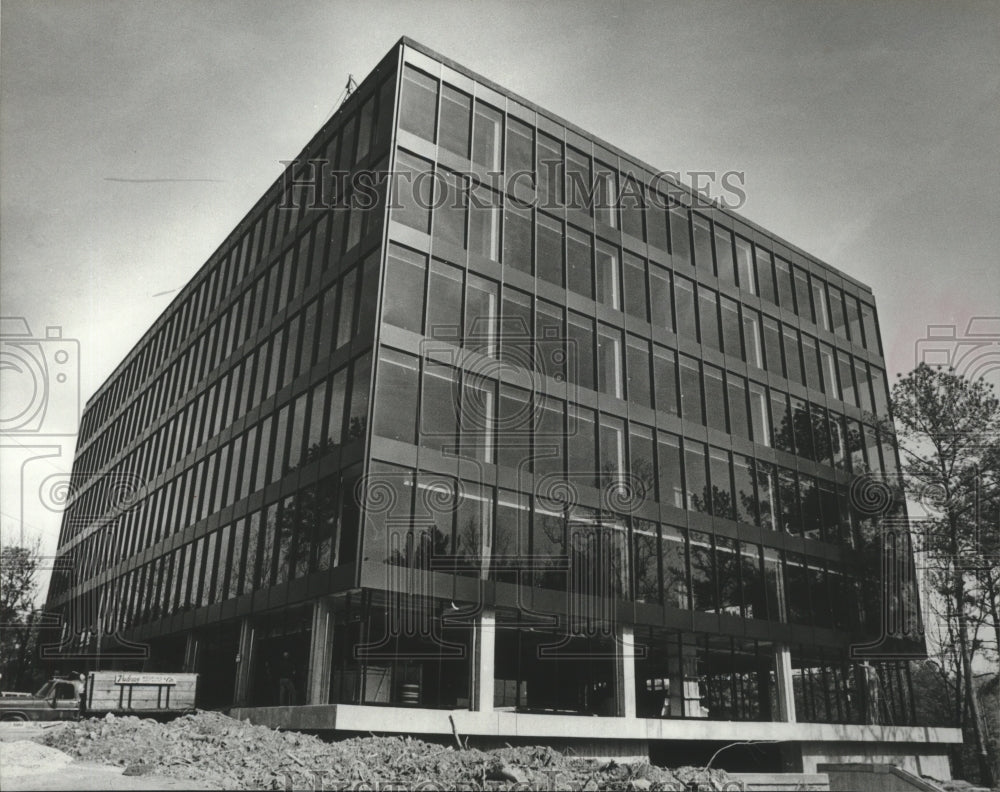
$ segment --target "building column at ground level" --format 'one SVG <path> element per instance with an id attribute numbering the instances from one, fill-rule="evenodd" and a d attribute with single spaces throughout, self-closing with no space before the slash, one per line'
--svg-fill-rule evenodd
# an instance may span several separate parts
<path id="1" fill-rule="evenodd" d="M 485 607 L 477 619 L 473 644 L 472 673 L 472 710 L 483 712 L 492 712 L 494 703 L 495 657 L 495 641 L 496 633 L 495 610 Z"/>
<path id="2" fill-rule="evenodd" d="M 617 635 L 616 648 L 616 714 L 620 717 L 635 718 L 637 714 L 636 705 L 635 646 L 634 628 L 630 625 L 626 625 L 619 628 Z"/>
<path id="3" fill-rule="evenodd" d="M 308 704 L 325 704 L 329 702 L 332 655 L 333 627 L 332 598 L 324 597 L 314 602 L 313 606 L 306 700 Z"/>
<path id="4" fill-rule="evenodd" d="M 797 721 L 796 714 L 790 650 L 787 646 L 776 645 L 774 649 L 775 659 L 775 671 L 779 717 L 780 721 L 793 723 Z"/>
<path id="5" fill-rule="evenodd" d="M 241 621 L 237 652 L 233 699 L 235 706 L 247 706 L 249 689 L 251 680 L 251 674 L 254 639 L 254 629 L 251 619 L 245 618 Z"/>
<path id="6" fill-rule="evenodd" d="M 183 672 L 192 673 L 197 671 L 199 644 L 198 636 L 193 632 L 187 633 L 183 664 Z"/>

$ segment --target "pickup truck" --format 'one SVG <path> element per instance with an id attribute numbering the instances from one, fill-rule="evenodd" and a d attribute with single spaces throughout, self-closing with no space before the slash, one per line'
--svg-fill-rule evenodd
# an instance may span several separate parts
<path id="1" fill-rule="evenodd" d="M 102 716 L 110 712 L 120 716 L 129 714 L 147 717 L 167 716 L 183 714 L 194 710 L 198 674 L 137 673 L 113 671 L 95 671 L 87 674 L 84 681 L 59 678 L 51 679 L 35 694 L 0 697 L 0 721 L 39 721 L 70 720 L 82 717 Z"/>

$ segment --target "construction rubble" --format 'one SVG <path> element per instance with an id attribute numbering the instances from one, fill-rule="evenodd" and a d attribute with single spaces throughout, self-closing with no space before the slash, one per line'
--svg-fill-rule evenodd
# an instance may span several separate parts
<path id="1" fill-rule="evenodd" d="M 474 748 L 430 743 L 407 737 L 385 736 L 356 737 L 329 743 L 313 735 L 279 731 L 237 720 L 218 713 L 202 711 L 164 723 L 133 717 L 113 717 L 78 721 L 48 732 L 40 741 L 80 759 L 124 767 L 126 775 L 154 774 L 192 780 L 226 789 L 503 789 L 585 789 L 590 790 L 725 789 L 727 777 L 723 771 L 686 768 L 667 770 L 646 764 L 622 764 L 583 759 L 545 747 L 508 747 L 486 751 Z"/>

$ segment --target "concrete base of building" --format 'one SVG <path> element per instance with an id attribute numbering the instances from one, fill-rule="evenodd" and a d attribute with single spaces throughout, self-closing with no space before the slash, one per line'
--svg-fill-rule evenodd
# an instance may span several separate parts
<path id="1" fill-rule="evenodd" d="M 652 719 L 523 713 L 507 711 L 480 712 L 457 710 L 331 704 L 327 705 L 247 708 L 234 708 L 230 715 L 274 728 L 353 733 L 400 733 L 437 738 L 457 735 L 473 738 L 476 745 L 489 745 L 490 741 L 531 740 L 557 747 L 570 746 L 580 755 L 613 758 L 619 761 L 649 759 L 649 744 L 655 741 L 736 743 L 746 741 L 782 744 L 786 770 L 815 775 L 820 764 L 857 762 L 894 765 L 918 776 L 926 775 L 942 780 L 951 778 L 946 747 L 961 742 L 961 731 L 954 728 L 835 724 Z"/>
<path id="2" fill-rule="evenodd" d="M 855 764 L 823 764 L 819 767 L 830 778 L 830 792 L 943 792 L 942 787 L 933 782 L 893 765 L 888 765 L 865 763 Z"/>
<path id="3" fill-rule="evenodd" d="M 826 774 L 784 773 L 730 773 L 731 777 L 739 783 L 745 792 L 827 792 L 832 789 L 829 778 Z"/>

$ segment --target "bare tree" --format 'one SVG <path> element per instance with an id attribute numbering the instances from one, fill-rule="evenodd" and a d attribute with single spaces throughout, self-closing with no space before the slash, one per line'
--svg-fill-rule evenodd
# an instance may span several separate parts
<path id="1" fill-rule="evenodd" d="M 25 680 L 26 674 L 33 659 L 38 624 L 36 602 L 39 587 L 38 578 L 40 563 L 39 543 L 37 540 L 29 546 L 5 545 L 0 550 L 0 668 L 3 674 L 5 687 L 18 688 Z"/>

